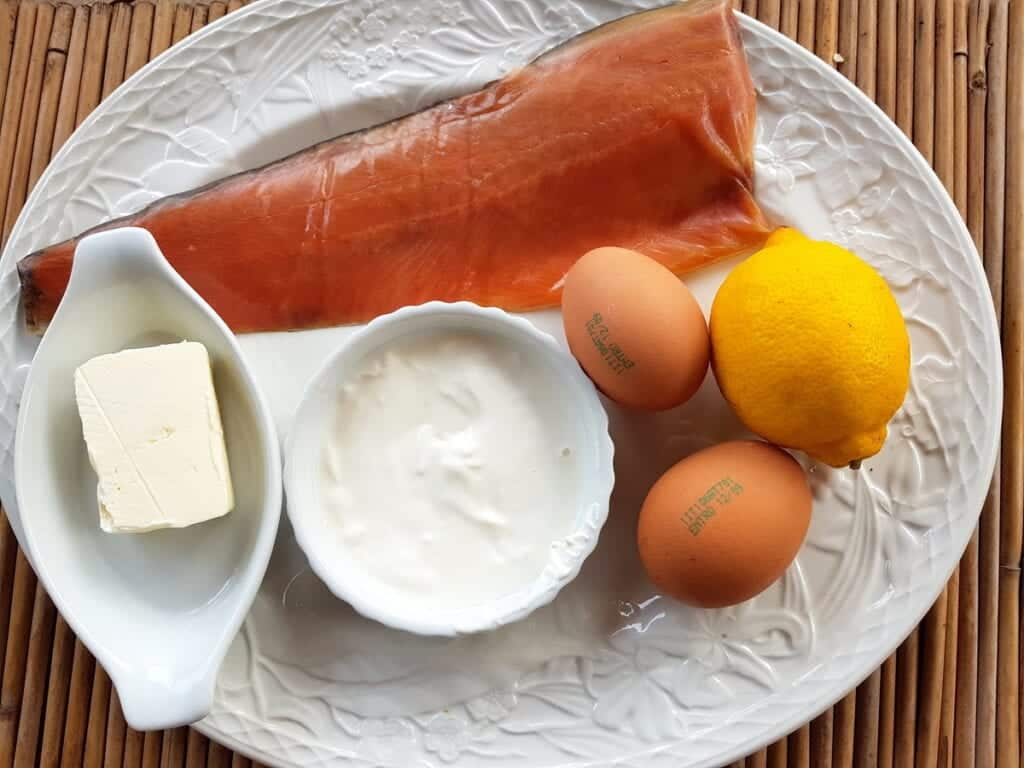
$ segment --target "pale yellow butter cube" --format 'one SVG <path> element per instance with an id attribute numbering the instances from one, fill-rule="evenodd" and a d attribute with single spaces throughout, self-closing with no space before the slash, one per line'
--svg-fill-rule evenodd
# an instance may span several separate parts
<path id="1" fill-rule="evenodd" d="M 222 516 L 232 510 L 234 501 L 223 431 L 207 349 L 200 343 L 184 342 L 118 352 L 94 357 L 75 371 L 76 398 L 90 461 L 99 478 L 97 493 L 101 529 L 110 532 L 144 532 L 164 528 L 181 528 Z"/>

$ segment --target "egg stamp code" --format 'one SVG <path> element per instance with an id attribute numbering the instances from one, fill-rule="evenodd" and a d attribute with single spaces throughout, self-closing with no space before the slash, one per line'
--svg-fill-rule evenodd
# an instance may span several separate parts
<path id="1" fill-rule="evenodd" d="M 585 329 L 589 337 L 603 359 L 614 372 L 620 374 L 634 366 L 635 362 L 629 358 L 616 342 L 608 340 L 610 332 L 600 313 L 594 313 L 591 319 L 586 322 Z"/>
<path id="2" fill-rule="evenodd" d="M 699 535 L 701 531 L 710 519 L 714 517 L 720 509 L 728 505 L 736 497 L 743 493 L 743 486 L 730 477 L 726 476 L 712 485 L 692 504 L 688 507 L 681 517 L 682 521 L 693 536 Z"/>

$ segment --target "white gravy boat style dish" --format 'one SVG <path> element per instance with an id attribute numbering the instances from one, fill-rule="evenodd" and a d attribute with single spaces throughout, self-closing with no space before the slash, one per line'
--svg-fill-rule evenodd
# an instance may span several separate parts
<path id="1" fill-rule="evenodd" d="M 164 729 L 200 720 L 211 708 L 217 671 L 258 590 L 272 550 L 282 507 L 281 467 L 278 442 L 267 405 L 242 359 L 235 337 L 220 318 L 169 265 L 151 235 L 143 229 L 125 227 L 88 236 L 78 246 L 68 289 L 33 359 L 18 420 L 15 461 L 17 497 L 31 562 L 60 612 L 113 679 L 128 724 L 139 730 Z M 201 342 L 209 349 L 235 493 L 235 508 L 224 517 L 187 528 L 161 530 L 143 534 L 109 534 L 99 528 L 95 475 L 90 465 L 75 400 L 73 375 L 77 366 L 99 354 L 184 339 Z"/>

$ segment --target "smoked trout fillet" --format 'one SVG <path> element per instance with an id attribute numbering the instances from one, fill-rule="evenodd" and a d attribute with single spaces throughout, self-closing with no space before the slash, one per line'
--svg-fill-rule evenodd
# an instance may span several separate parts
<path id="1" fill-rule="evenodd" d="M 726 0 L 699 0 L 630 16 L 583 35 L 479 91 L 380 126 L 327 141 L 269 165 L 152 204 L 140 212 L 98 228 L 134 225 L 150 230 L 174 268 L 198 291 L 236 332 L 300 329 L 362 322 L 402 306 L 433 300 L 468 300 L 517 312 L 558 305 L 562 278 L 580 255 L 597 246 L 616 245 L 643 251 L 681 275 L 726 256 L 757 250 L 770 230 L 753 198 L 754 91 L 735 18 Z M 68 283 L 76 239 L 25 256 L 18 265 L 27 325 L 41 333 L 51 318 Z"/>

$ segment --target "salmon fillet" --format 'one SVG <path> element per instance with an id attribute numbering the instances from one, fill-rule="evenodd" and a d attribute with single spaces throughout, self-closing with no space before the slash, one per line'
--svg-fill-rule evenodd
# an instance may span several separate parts
<path id="1" fill-rule="evenodd" d="M 132 225 L 149 229 L 174 267 L 237 332 L 297 329 L 362 322 L 402 306 L 433 300 L 468 300 L 517 312 L 558 305 L 562 277 L 581 254 L 597 246 L 616 245 L 640 250 L 682 275 L 725 256 L 756 250 L 768 235 L 768 225 L 753 198 L 754 92 L 735 19 L 726 0 L 702 0 L 630 16 L 583 35 L 484 89 L 381 126 L 333 139 L 266 166 L 152 204 L 140 212 L 97 228 Z M 52 317 L 68 283 L 77 238 L 26 256 L 18 265 L 28 327 L 41 331 Z"/>

